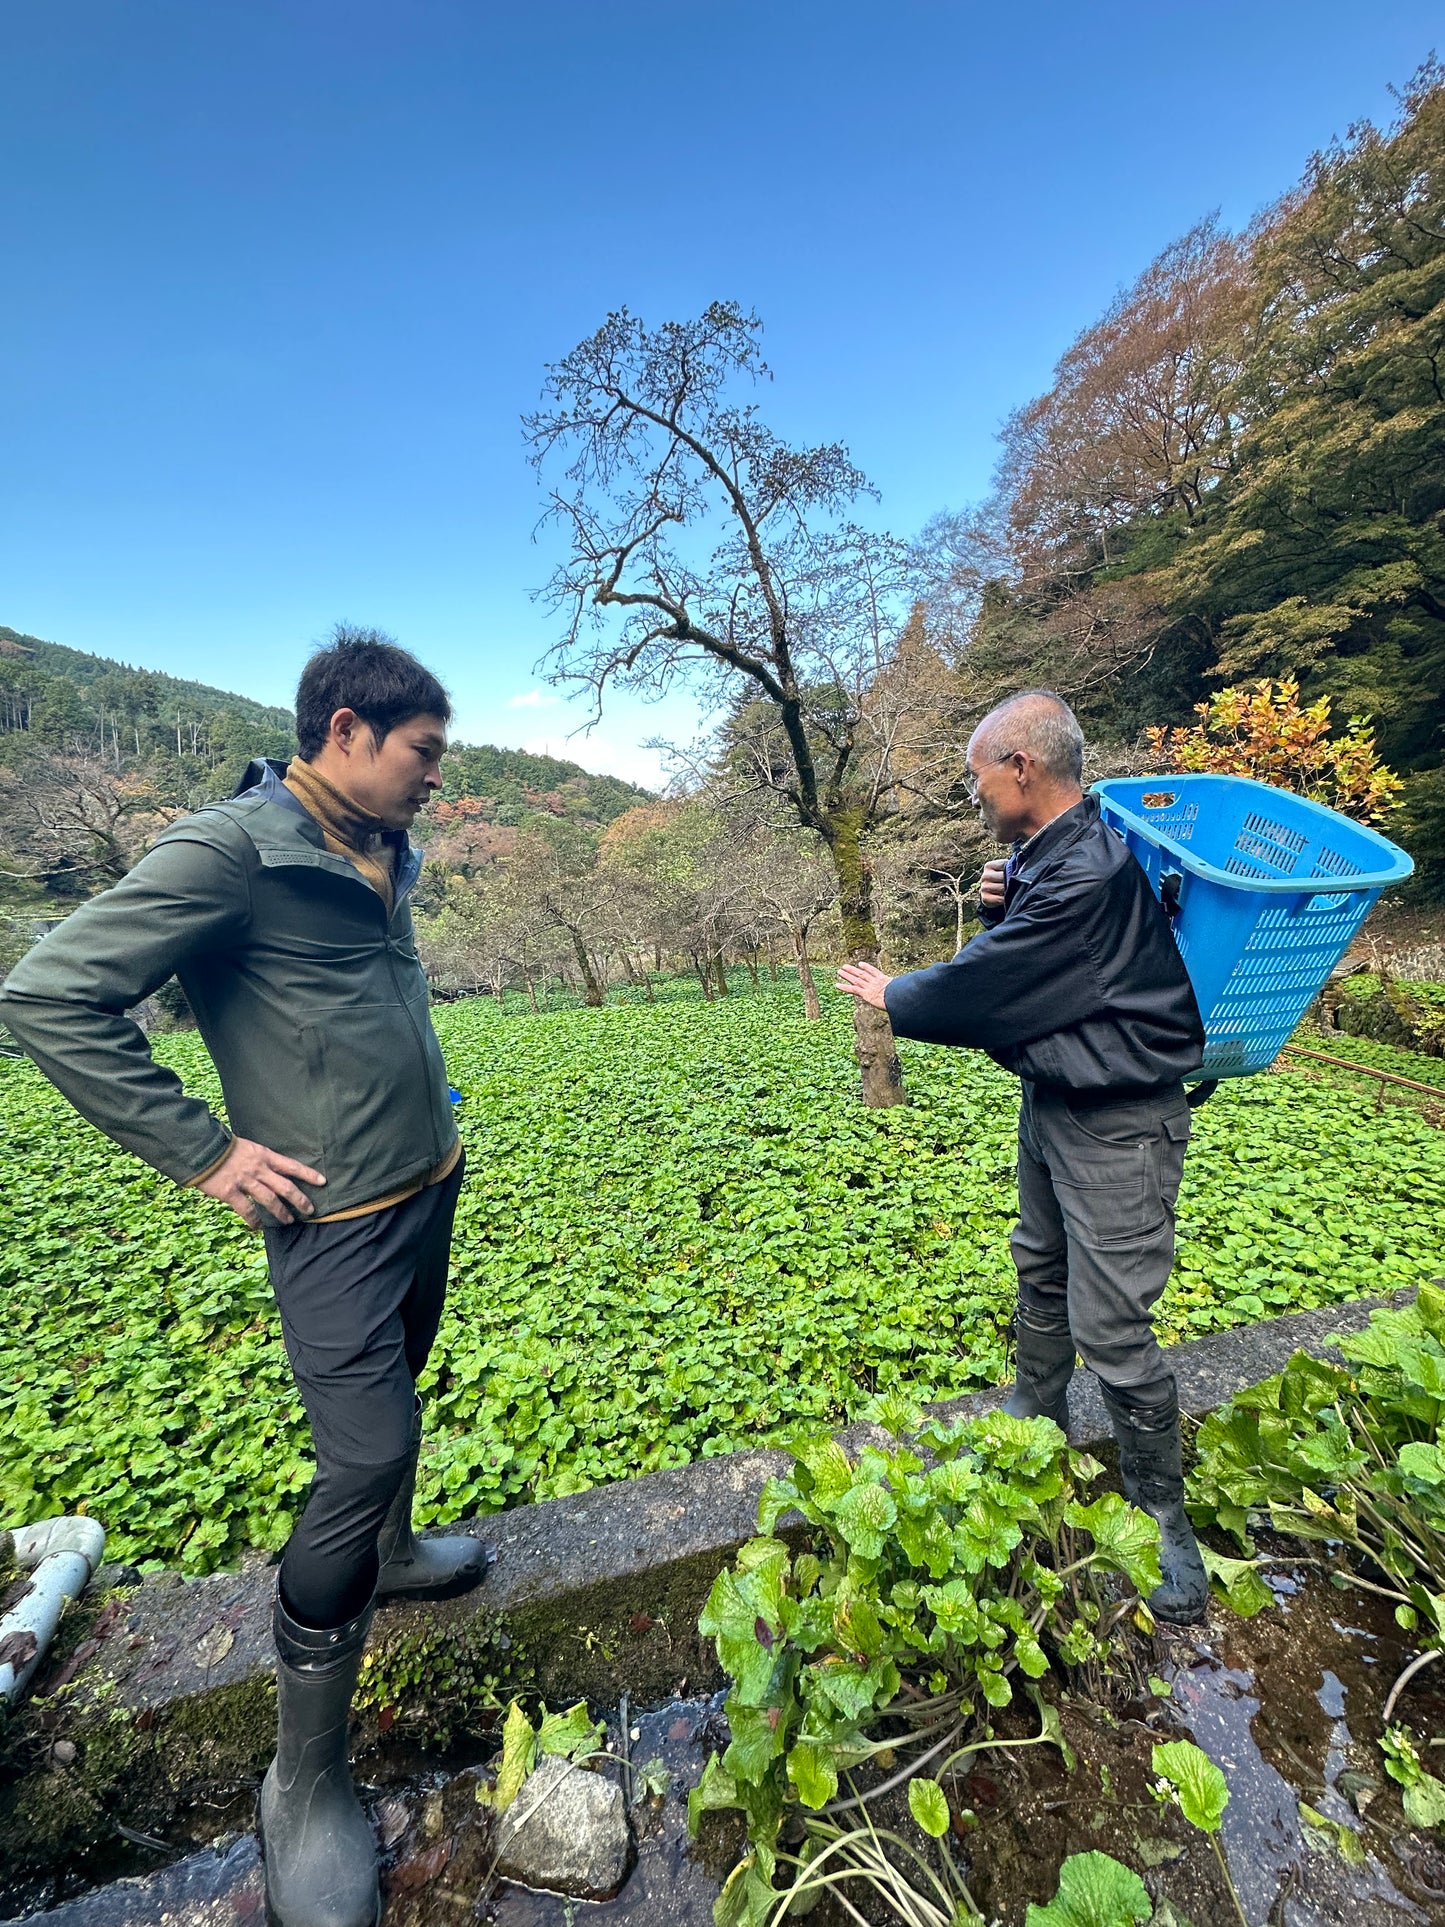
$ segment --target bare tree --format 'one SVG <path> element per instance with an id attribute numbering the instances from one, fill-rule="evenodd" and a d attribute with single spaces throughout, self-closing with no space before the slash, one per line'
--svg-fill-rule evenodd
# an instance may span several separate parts
<path id="1" fill-rule="evenodd" d="M 551 928 L 565 937 L 575 959 L 587 1006 L 597 1007 L 606 1002 L 606 979 L 594 955 L 598 938 L 606 932 L 612 882 L 598 864 L 596 843 L 581 827 L 558 820 L 541 823 L 520 832 L 506 864 L 506 888 L 513 906 L 530 914 L 532 929 Z"/>
<path id="2" fill-rule="evenodd" d="M 874 752 L 884 741 L 867 701 L 901 628 L 906 553 L 901 543 L 844 519 L 868 485 L 841 443 L 796 449 L 781 441 L 734 391 L 769 374 L 759 350 L 760 323 L 733 304 L 715 302 L 699 318 L 650 330 L 623 309 L 548 371 L 543 406 L 524 423 L 536 463 L 559 458 L 566 466 L 547 515 L 564 529 L 569 553 L 551 578 L 548 596 L 567 624 L 552 657 L 554 677 L 591 686 L 599 704 L 611 682 L 663 693 L 676 678 L 700 672 L 715 699 L 745 698 L 765 712 L 767 727 L 754 733 L 757 778 L 786 798 L 798 823 L 823 839 L 835 873 L 845 949 L 855 959 L 876 960 L 878 949 L 866 835 L 889 798 L 890 771 Z M 886 1015 L 858 1002 L 854 1036 L 866 1103 L 885 1106 L 903 1098 L 901 1070 Z"/>
<path id="3" fill-rule="evenodd" d="M 15 878 L 40 879 L 85 891 L 107 887 L 127 874 L 147 839 L 181 812 L 163 805 L 143 773 L 117 774 L 100 755 L 79 748 L 55 749 L 37 743 L 11 744 L 8 761 L 0 770 L 0 873 Z"/>
<path id="4" fill-rule="evenodd" d="M 821 851 L 802 844 L 794 827 L 758 823 L 731 841 L 730 866 L 761 928 L 782 933 L 791 949 L 798 972 L 806 1019 L 819 1020 L 821 1011 L 809 953 L 809 936 L 815 925 L 837 904 L 837 879 Z"/>

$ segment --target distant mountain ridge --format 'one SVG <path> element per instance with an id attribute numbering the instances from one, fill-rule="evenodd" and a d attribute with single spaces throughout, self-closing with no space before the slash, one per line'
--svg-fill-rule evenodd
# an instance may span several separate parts
<path id="1" fill-rule="evenodd" d="M 37 726 L 49 715 L 61 716 L 51 736 L 58 741 L 65 727 L 93 728 L 96 706 L 111 710 L 128 699 L 144 713 L 158 739 L 164 729 L 175 733 L 178 710 L 188 725 L 198 717 L 214 732 L 227 724 L 232 755 L 224 766 L 234 776 L 246 754 L 286 755 L 294 752 L 294 715 L 290 710 L 164 672 L 146 670 L 45 640 L 0 625 L 0 695 L 19 670 L 37 672 L 41 680 L 51 679 L 49 709 L 37 698 Z M 568 760 L 495 746 L 458 743 L 444 759 L 445 799 L 465 816 L 499 827 L 515 827 L 534 814 L 564 816 L 592 830 L 600 830 L 630 808 L 655 800 L 650 792 L 615 777 L 593 773 Z M 27 717 L 17 709 L 7 727 L 28 727 Z M 138 755 L 143 741 L 135 736 Z"/>
<path id="2" fill-rule="evenodd" d="M 208 715 L 224 710 L 241 720 L 272 728 L 294 730 L 294 716 L 288 708 L 263 704 L 244 696 L 195 681 L 137 667 L 34 637 L 0 624 L 0 645 L 8 643 L 23 654 L 12 658 L 12 649 L 4 649 L 0 661 L 1 676 L 5 659 L 22 660 L 49 676 L 61 676 L 85 690 L 108 676 L 145 677 L 168 704 L 179 704 L 189 713 Z"/>

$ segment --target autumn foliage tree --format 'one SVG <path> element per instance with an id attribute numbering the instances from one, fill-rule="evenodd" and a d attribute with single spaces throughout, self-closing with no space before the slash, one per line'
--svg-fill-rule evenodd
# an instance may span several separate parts
<path id="1" fill-rule="evenodd" d="M 1368 719 L 1353 718 L 1340 735 L 1330 736 L 1331 700 L 1326 694 L 1307 705 L 1300 704 L 1298 683 L 1287 679 L 1276 685 L 1266 679 L 1248 688 L 1228 687 L 1196 706 L 1200 721 L 1195 727 L 1151 727 L 1145 735 L 1157 768 L 1181 773 L 1200 772 L 1244 775 L 1307 796 L 1366 824 L 1376 823 L 1395 805 L 1402 781 L 1380 761 Z"/>
<path id="2" fill-rule="evenodd" d="M 1402 89 L 1394 125 L 1357 124 L 1309 161 L 1300 182 L 1237 237 L 1205 221 L 1164 252 L 1060 360 L 1050 387 L 1006 424 L 994 498 L 975 511 L 936 518 L 917 548 L 917 576 L 936 631 L 950 622 L 979 693 L 1032 683 L 1056 687 L 1073 702 L 1090 737 L 1128 745 L 1148 723 L 1182 725 L 1213 690 L 1295 681 L 1306 715 L 1326 696 L 1334 716 L 1371 716 L 1382 762 L 1401 776 L 1395 834 L 1410 846 L 1424 888 L 1445 888 L 1445 69 L 1430 61 Z M 1373 809 L 1367 776 L 1363 793 L 1344 782 L 1346 799 Z"/>

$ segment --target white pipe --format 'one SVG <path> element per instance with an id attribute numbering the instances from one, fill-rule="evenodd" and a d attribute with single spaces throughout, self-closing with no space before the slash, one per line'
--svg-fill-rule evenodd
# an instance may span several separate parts
<path id="1" fill-rule="evenodd" d="M 54 1518 L 12 1531 L 11 1537 L 16 1564 L 35 1573 L 28 1588 L 0 1624 L 0 1701 L 15 1702 L 28 1684 L 55 1633 L 66 1602 L 79 1596 L 101 1563 L 106 1535 L 97 1521 L 83 1516 Z"/>

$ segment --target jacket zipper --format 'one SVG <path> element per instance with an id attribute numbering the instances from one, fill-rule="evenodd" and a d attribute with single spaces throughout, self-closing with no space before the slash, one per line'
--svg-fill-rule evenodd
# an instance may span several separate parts
<path id="1" fill-rule="evenodd" d="M 390 921 L 385 919 L 384 909 L 384 941 L 388 965 L 398 1002 L 405 1011 L 416 1042 L 424 1084 L 429 1084 L 429 1069 L 424 1039 L 401 988 L 390 937 Z M 442 1150 L 433 1115 L 431 1124 L 435 1156 L 432 1164 L 441 1162 Z"/>
<path id="2" fill-rule="evenodd" d="M 397 1002 L 404 1011 L 414 1036 L 424 1083 L 429 1083 L 430 1072 L 424 1039 L 401 988 L 390 937 L 390 923 L 382 899 L 372 886 L 358 873 L 353 870 L 352 875 L 358 888 L 365 889 L 383 915 L 383 944 Z M 433 1116 L 432 1129 L 434 1155 L 433 1164 L 440 1162 L 443 1152 Z M 399 895 L 397 905 L 405 899 Z"/>

